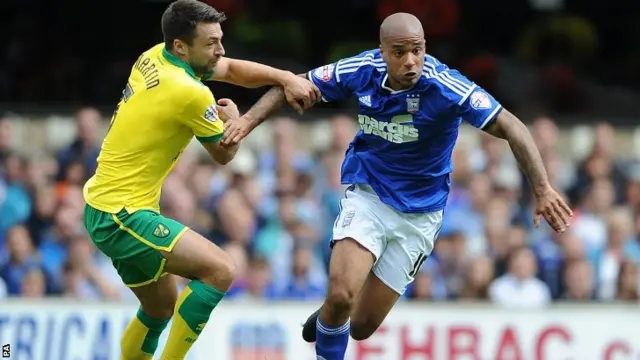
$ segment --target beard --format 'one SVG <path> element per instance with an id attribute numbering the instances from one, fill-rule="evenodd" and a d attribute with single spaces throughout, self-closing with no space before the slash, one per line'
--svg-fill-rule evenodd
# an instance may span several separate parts
<path id="1" fill-rule="evenodd" d="M 201 65 L 190 63 L 190 65 L 196 74 L 201 75 L 206 74 L 212 72 L 215 68 L 215 66 L 212 66 L 208 64 L 202 65 Z"/>

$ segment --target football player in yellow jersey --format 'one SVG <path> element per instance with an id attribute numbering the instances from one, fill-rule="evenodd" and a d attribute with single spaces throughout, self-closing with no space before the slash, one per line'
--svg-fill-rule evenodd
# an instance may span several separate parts
<path id="1" fill-rule="evenodd" d="M 207 322 L 212 311 L 225 295 L 234 278 L 234 265 L 229 255 L 205 238 L 176 221 L 160 215 L 159 203 L 162 184 L 194 136 L 202 143 L 215 161 L 225 165 L 235 156 L 238 146 L 225 147 L 220 144 L 225 122 L 238 120 L 239 113 L 234 103 L 228 99 L 215 100 L 211 92 L 201 81 L 208 79 L 227 82 L 246 87 L 281 85 L 287 93 L 291 104 L 300 111 L 311 106 L 320 97 L 311 83 L 291 73 L 252 62 L 224 58 L 221 25 L 225 15 L 197 0 L 178 0 L 170 5 L 163 15 L 162 26 L 165 42 L 143 53 L 135 63 L 99 155 L 96 173 L 84 186 L 86 205 L 84 221 L 93 241 L 100 250 L 111 258 L 120 276 L 140 300 L 140 309 L 126 329 L 122 339 L 121 358 L 125 360 L 152 359 L 158 345 L 159 336 L 172 318 L 173 322 L 162 356 L 164 360 L 183 359 Z M 175 278 L 172 273 L 192 280 L 178 298 Z"/>

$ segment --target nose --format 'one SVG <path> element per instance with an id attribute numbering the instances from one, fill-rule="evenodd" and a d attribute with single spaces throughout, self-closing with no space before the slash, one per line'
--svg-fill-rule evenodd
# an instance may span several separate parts
<path id="1" fill-rule="evenodd" d="M 223 46 L 220 46 L 215 52 L 214 54 L 218 57 L 221 57 L 225 55 L 225 50 Z"/>
<path id="2" fill-rule="evenodd" d="M 409 53 L 405 60 L 404 65 L 405 67 L 409 68 L 413 68 L 416 64 L 416 60 L 414 55 Z"/>

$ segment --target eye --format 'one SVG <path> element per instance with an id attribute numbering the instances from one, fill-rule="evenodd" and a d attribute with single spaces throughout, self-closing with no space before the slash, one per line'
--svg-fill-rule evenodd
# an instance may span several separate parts
<path id="1" fill-rule="evenodd" d="M 394 56 L 401 57 L 403 56 L 403 51 L 399 50 L 394 50 L 393 52 Z"/>
<path id="2" fill-rule="evenodd" d="M 422 51 L 422 48 L 415 48 L 413 51 L 413 52 L 415 55 L 419 55 Z"/>

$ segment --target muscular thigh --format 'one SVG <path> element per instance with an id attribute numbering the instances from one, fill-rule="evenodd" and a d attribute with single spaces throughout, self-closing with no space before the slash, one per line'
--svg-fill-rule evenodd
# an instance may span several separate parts
<path id="1" fill-rule="evenodd" d="M 374 266 L 362 289 L 352 316 L 352 323 L 366 328 L 370 331 L 374 331 L 384 320 L 400 296 L 404 294 L 408 285 L 413 282 L 417 273 L 431 251 L 440 228 L 442 219 L 442 212 L 414 215 L 396 214 L 396 221 L 389 221 L 393 225 L 387 230 L 392 237 L 388 241 L 384 251 Z"/>
<path id="2" fill-rule="evenodd" d="M 231 285 L 233 269 L 234 265 L 230 255 L 207 239 L 189 228 L 181 237 L 171 252 L 162 252 L 166 260 L 165 271 L 191 279 L 206 279 L 208 284 L 218 286 L 222 290 Z"/>

